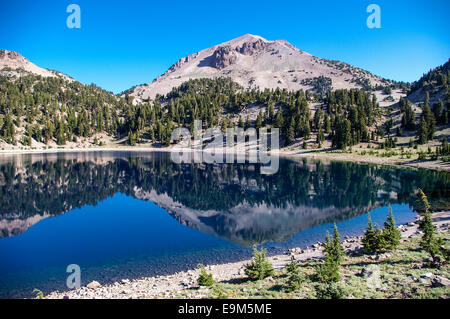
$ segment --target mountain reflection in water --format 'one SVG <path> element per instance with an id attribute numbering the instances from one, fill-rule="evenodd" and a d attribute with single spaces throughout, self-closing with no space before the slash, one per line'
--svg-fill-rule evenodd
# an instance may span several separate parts
<path id="1" fill-rule="evenodd" d="M 415 193 L 420 186 L 430 197 L 431 201 L 445 205 L 450 193 L 448 173 L 343 162 L 281 159 L 278 173 L 271 175 L 261 174 L 257 164 L 174 164 L 167 153 L 86 152 L 77 153 L 13 156 L 2 158 L 0 165 L 0 237 L 7 237 L 20 235 L 43 218 L 56 216 L 86 205 L 94 205 L 117 193 L 122 193 L 135 198 L 153 202 L 165 210 L 181 224 L 232 242 L 244 247 L 248 247 L 270 241 L 284 241 L 296 233 L 318 225 L 346 220 L 383 206 L 405 203 L 413 206 Z"/>

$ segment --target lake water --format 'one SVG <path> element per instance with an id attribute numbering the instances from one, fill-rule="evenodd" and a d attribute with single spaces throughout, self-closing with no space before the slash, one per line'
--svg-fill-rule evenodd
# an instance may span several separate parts
<path id="1" fill-rule="evenodd" d="M 105 283 L 121 279 L 164 274 L 196 267 L 198 263 L 209 264 L 242 260 L 251 256 L 253 246 L 264 246 L 270 254 L 280 253 L 291 247 L 305 247 L 323 239 L 335 221 L 342 235 L 361 235 L 367 225 L 367 213 L 371 212 L 374 223 L 382 226 L 391 204 L 398 225 L 414 219 L 414 195 L 418 188 L 423 188 L 434 205 L 446 207 L 450 196 L 450 179 L 448 173 L 413 169 L 404 169 L 363 164 L 297 159 L 281 159 L 278 173 L 271 175 L 261 174 L 257 164 L 174 164 L 166 153 L 112 152 L 85 152 L 36 155 L 5 155 L 0 158 L 0 297 L 29 297 L 34 287 L 47 292 L 55 289 L 64 290 L 67 276 L 66 267 L 70 264 L 79 264 L 83 286 L 93 280 Z"/>

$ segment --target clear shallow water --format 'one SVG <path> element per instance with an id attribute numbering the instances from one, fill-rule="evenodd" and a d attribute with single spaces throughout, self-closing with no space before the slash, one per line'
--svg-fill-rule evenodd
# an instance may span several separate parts
<path id="1" fill-rule="evenodd" d="M 93 279 L 102 282 L 168 273 L 194 267 L 199 263 L 205 264 L 236 261 L 251 256 L 251 246 L 262 245 L 272 253 L 278 253 L 292 247 L 305 247 L 322 239 L 336 221 L 342 235 L 360 235 L 367 225 L 367 212 L 371 211 L 373 221 L 381 226 L 391 204 L 398 224 L 406 223 L 414 218 L 412 195 L 418 187 L 424 188 L 433 202 L 444 203 L 449 199 L 449 174 L 429 171 L 392 168 L 350 163 L 297 160 L 281 160 L 279 173 L 272 175 L 260 175 L 257 165 L 178 165 L 171 162 L 168 154 L 158 153 L 146 154 L 118 152 L 14 156 L 0 160 L 0 297 L 27 296 L 35 287 L 45 291 L 65 288 L 66 268 L 69 264 L 79 264 L 82 270 L 82 283 L 86 284 Z"/>

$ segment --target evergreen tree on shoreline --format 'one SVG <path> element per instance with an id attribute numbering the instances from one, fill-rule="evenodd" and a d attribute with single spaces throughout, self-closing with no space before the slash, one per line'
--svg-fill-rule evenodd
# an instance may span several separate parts
<path id="1" fill-rule="evenodd" d="M 326 240 L 323 246 L 324 246 L 325 260 L 323 264 L 317 266 L 316 270 L 319 281 L 326 282 L 336 282 L 340 280 L 340 265 L 345 255 L 345 251 L 340 240 L 340 235 L 337 228 L 336 224 L 334 224 L 334 234 L 333 239 L 330 239 L 330 235 L 327 232 Z"/>
<path id="2" fill-rule="evenodd" d="M 419 190 L 419 194 L 422 210 L 421 214 L 424 218 L 420 221 L 419 228 L 423 233 L 420 243 L 420 247 L 430 254 L 432 261 L 432 265 L 439 267 L 443 258 L 448 262 L 450 258 L 450 254 L 448 249 L 444 247 L 444 241 L 439 235 L 435 227 L 431 216 L 430 207 L 427 197 L 421 188 Z"/>
<path id="3" fill-rule="evenodd" d="M 392 208 L 390 206 L 389 209 L 389 214 L 387 219 L 384 224 L 383 237 L 383 244 L 384 248 L 388 250 L 392 250 L 396 249 L 399 245 L 400 244 L 401 234 L 397 227 L 396 226 L 395 220 L 392 212 Z"/>

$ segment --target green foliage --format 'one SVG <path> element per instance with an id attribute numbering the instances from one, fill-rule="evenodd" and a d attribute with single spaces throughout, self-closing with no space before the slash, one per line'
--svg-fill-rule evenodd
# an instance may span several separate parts
<path id="1" fill-rule="evenodd" d="M 420 247 L 426 251 L 431 256 L 432 260 L 432 264 L 435 266 L 439 266 L 443 259 L 449 262 L 449 250 L 445 248 L 443 239 L 439 235 L 433 223 L 430 210 L 429 211 L 430 206 L 427 197 L 423 191 L 419 188 L 419 193 L 421 204 L 423 210 L 420 215 L 424 216 L 419 225 L 419 228 L 423 233 L 420 243 Z"/>
<path id="2" fill-rule="evenodd" d="M 389 149 L 394 148 L 396 147 L 396 143 L 394 139 L 392 137 L 388 137 L 380 146 L 381 149 Z"/>
<path id="3" fill-rule="evenodd" d="M 36 288 L 34 290 L 33 288 L 33 293 L 36 293 L 37 298 L 40 299 L 44 299 L 44 295 L 42 291 Z"/>
<path id="4" fill-rule="evenodd" d="M 340 280 L 340 265 L 345 255 L 345 251 L 340 240 L 340 235 L 337 228 L 336 224 L 334 224 L 334 233 L 332 241 L 328 233 L 324 245 L 325 259 L 324 263 L 320 265 L 316 268 L 318 280 L 324 282 L 336 282 Z"/>
<path id="5" fill-rule="evenodd" d="M 132 146 L 136 145 L 137 141 L 137 134 L 130 131 L 128 134 L 128 138 L 127 141 L 130 146 Z"/>
<path id="6" fill-rule="evenodd" d="M 424 217 L 420 224 L 420 229 L 424 232 L 420 244 L 421 248 L 425 250 L 428 254 L 429 253 L 432 259 L 432 263 L 435 265 L 439 265 L 441 261 L 441 256 L 448 260 L 448 252 L 444 249 L 441 248 L 444 244 L 443 240 L 439 236 L 434 226 L 432 220 L 431 215 L 428 211 Z"/>
<path id="7" fill-rule="evenodd" d="M 197 283 L 201 286 L 212 286 L 215 282 L 211 273 L 207 273 L 205 268 L 204 266 L 200 264 L 199 266 L 200 268 L 200 273 Z"/>
<path id="8" fill-rule="evenodd" d="M 18 78 L 0 77 L 0 91 L 5 94 L 0 95 L 0 138 L 11 144 L 16 143 L 17 128 L 24 124 L 33 126 L 31 138 L 43 143 L 56 142 L 59 146 L 76 138 L 89 138 L 98 133 L 106 133 L 113 137 L 128 137 L 128 144 L 134 145 L 144 138 L 154 141 L 159 141 L 163 145 L 169 145 L 172 129 L 176 127 L 192 128 L 193 120 L 201 120 L 205 129 L 222 125 L 222 129 L 232 126 L 232 117 L 251 104 L 259 105 L 260 111 L 256 120 L 253 124 L 248 117 L 244 120 L 240 118 L 237 125 L 248 128 L 253 125 L 256 129 L 267 126 L 278 127 L 283 140 L 289 144 L 298 138 L 309 139 L 312 130 L 318 132 L 318 144 L 322 144 L 325 138 L 332 138 L 335 146 L 339 148 L 345 148 L 361 141 L 370 141 L 369 127 L 374 123 L 379 108 L 375 97 L 361 90 L 354 89 L 350 90 L 324 91 L 321 100 L 326 106 L 317 110 L 312 121 L 308 103 L 311 98 L 310 91 L 289 91 L 285 89 L 261 90 L 254 88 L 248 91 L 228 78 L 190 80 L 173 89 L 165 96 L 156 96 L 154 100 L 136 103 L 128 92 L 124 92 L 124 98 L 120 98 L 93 85 L 87 86 L 75 81 L 68 81 L 62 78 L 44 78 L 39 76 L 29 75 Z M 22 140 L 27 146 L 30 139 Z"/>
<path id="9" fill-rule="evenodd" d="M 393 250 L 397 248 L 400 243 L 401 236 L 400 232 L 396 226 L 394 217 L 391 208 L 389 208 L 389 214 L 386 221 L 384 223 L 384 229 L 374 228 L 372 223 L 370 213 L 368 215 L 368 226 L 365 232 L 362 240 L 364 252 L 367 253 L 371 253 L 383 251 L 388 250 Z"/>
<path id="10" fill-rule="evenodd" d="M 45 77 L 29 74 L 18 77 L 0 76 L 0 120 L 4 116 L 0 129 L 0 138 L 11 144 L 16 144 L 17 127 L 26 127 L 26 133 L 21 141 L 25 145 L 30 146 L 32 137 L 38 142 L 47 143 L 54 140 L 58 145 L 63 145 L 74 136 L 83 137 L 91 137 L 94 133 L 103 132 L 113 136 L 121 132 L 119 119 L 126 108 L 124 100 L 93 85 L 87 86 L 75 81 L 70 81 L 62 77 Z"/>
<path id="11" fill-rule="evenodd" d="M 318 76 L 320 77 L 309 78 L 303 79 L 301 82 L 302 85 L 312 86 L 313 90 L 314 91 L 318 94 L 323 97 L 327 95 L 325 94 L 332 90 L 332 79 L 328 77 L 322 76 Z"/>
<path id="12" fill-rule="evenodd" d="M 295 259 L 292 255 L 291 257 L 291 261 L 287 266 L 287 270 L 288 282 L 287 280 L 288 286 L 288 290 L 290 291 L 294 291 L 299 289 L 300 285 L 303 280 L 303 277 L 300 273 L 300 268 L 298 264 L 296 263 Z"/>
<path id="13" fill-rule="evenodd" d="M 415 130 L 415 116 L 414 112 L 412 108 L 411 102 L 410 102 L 402 97 L 401 96 L 399 103 L 399 108 L 402 113 L 401 123 L 401 127 L 405 129 L 406 130 Z"/>
<path id="14" fill-rule="evenodd" d="M 329 282 L 331 283 L 319 284 L 315 286 L 316 295 L 317 299 L 343 299 L 347 297 L 348 296 L 348 292 L 339 284 L 335 282 Z"/>
<path id="15" fill-rule="evenodd" d="M 393 119 L 391 118 L 389 118 L 389 119 L 385 121 L 384 125 L 385 131 L 386 129 L 386 133 L 389 137 L 392 128 L 394 125 Z"/>
<path id="16" fill-rule="evenodd" d="M 390 86 L 386 86 L 383 90 L 383 93 L 387 95 L 391 95 L 392 93 L 392 88 Z"/>
<path id="17" fill-rule="evenodd" d="M 418 89 L 423 89 L 427 91 L 431 91 L 443 88 L 448 88 L 450 84 L 450 60 L 444 64 L 430 71 L 422 76 L 418 81 L 414 82 L 411 86 L 410 94 L 415 91 L 420 90 Z"/>
<path id="18" fill-rule="evenodd" d="M 449 144 L 446 137 L 444 137 L 441 143 L 441 146 L 436 148 L 436 155 L 441 156 L 446 156 L 450 155 L 450 142 Z"/>
<path id="19" fill-rule="evenodd" d="M 320 147 L 321 147 L 324 140 L 325 140 L 325 136 L 323 131 L 321 127 L 317 135 L 317 139 L 316 141 L 319 146 Z"/>
<path id="20" fill-rule="evenodd" d="M 423 190 L 419 188 L 418 192 L 419 198 L 415 203 L 415 205 L 414 207 L 417 212 L 423 216 L 429 212 L 431 206 L 430 205 L 427 197 L 423 191 Z"/>
<path id="21" fill-rule="evenodd" d="M 364 252 L 368 253 L 377 252 L 383 250 L 384 244 L 384 240 L 382 230 L 378 229 L 379 228 L 374 228 L 372 223 L 370 213 L 368 215 L 368 226 L 365 232 L 362 240 Z"/>
<path id="22" fill-rule="evenodd" d="M 345 251 L 342 245 L 340 235 L 336 224 L 334 224 L 333 233 L 333 238 L 330 245 L 324 247 L 330 257 L 332 257 L 332 260 L 338 263 L 341 263 L 345 255 Z"/>
<path id="23" fill-rule="evenodd" d="M 302 145 L 302 149 L 306 150 L 308 147 L 307 143 L 305 140 Z"/>
<path id="24" fill-rule="evenodd" d="M 449 124 L 449 110 L 444 107 L 444 103 L 439 99 L 436 103 L 433 104 L 433 108 L 432 109 L 434 116 L 436 120 L 436 124 L 441 125 L 445 125 Z"/>
<path id="25" fill-rule="evenodd" d="M 424 144 L 433 138 L 436 128 L 436 121 L 434 115 L 431 110 L 429 104 L 429 94 L 427 91 L 424 104 L 422 106 L 422 113 L 420 118 L 420 122 L 417 130 L 418 144 Z"/>
<path id="26" fill-rule="evenodd" d="M 382 233 L 383 239 L 383 244 L 385 249 L 388 250 L 392 250 L 396 249 L 399 245 L 400 244 L 401 234 L 397 227 L 396 226 L 394 217 L 392 211 L 391 207 L 389 207 L 389 214 L 384 224 L 384 228 Z"/>
<path id="27" fill-rule="evenodd" d="M 340 149 L 344 149 L 348 146 L 352 145 L 351 126 L 351 124 L 349 120 L 342 118 L 338 117 L 336 121 L 335 132 L 333 136 L 332 145 Z"/>
<path id="28" fill-rule="evenodd" d="M 252 260 L 250 264 L 246 265 L 245 272 L 248 277 L 254 280 L 259 280 L 263 279 L 272 275 L 274 271 L 271 263 L 267 259 L 266 255 L 266 251 L 263 247 L 259 252 L 255 247 L 254 250 L 254 255 Z"/>
<path id="29" fill-rule="evenodd" d="M 340 264 L 334 261 L 329 258 L 326 258 L 324 263 L 317 266 L 316 267 L 316 275 L 318 280 L 322 282 L 336 282 L 340 280 Z"/>

